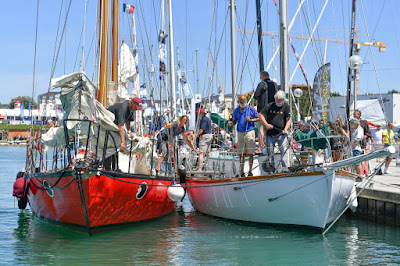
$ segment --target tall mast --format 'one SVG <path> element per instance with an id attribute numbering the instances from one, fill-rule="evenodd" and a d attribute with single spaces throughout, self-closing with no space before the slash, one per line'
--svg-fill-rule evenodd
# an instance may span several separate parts
<path id="1" fill-rule="evenodd" d="M 260 0 L 256 0 L 256 8 L 257 22 L 258 40 L 258 48 L 259 62 L 260 72 L 264 70 L 263 50 L 262 37 L 262 30 L 261 11 L 261 7 Z"/>
<path id="2" fill-rule="evenodd" d="M 159 33 L 159 37 L 158 39 L 160 43 L 159 46 L 159 61 L 160 83 L 160 114 L 163 114 L 163 105 L 162 107 L 163 99 L 163 92 L 165 88 L 165 84 L 166 64 L 166 60 L 165 51 L 166 53 L 165 44 L 166 35 L 165 32 L 165 10 L 164 12 L 165 7 L 164 0 L 161 0 L 161 24 Z"/>
<path id="3" fill-rule="evenodd" d="M 231 60 L 232 84 L 232 112 L 235 108 L 236 100 L 236 57 L 235 36 L 235 5 L 234 0 L 230 0 L 230 7 L 231 27 Z"/>
<path id="4" fill-rule="evenodd" d="M 107 107 L 107 69 L 108 59 L 107 61 L 108 53 L 108 36 L 107 32 L 108 28 L 108 0 L 101 0 L 101 12 L 100 10 L 101 16 L 101 43 L 100 58 L 99 91 L 98 101 L 104 106 Z"/>
<path id="5" fill-rule="evenodd" d="M 287 0 L 279 0 L 280 26 L 280 72 L 281 88 L 288 96 L 289 90 L 289 70 L 288 68 L 289 64 L 289 60 L 288 56 L 289 52 L 288 43 L 288 30 L 287 25 L 288 17 L 287 4 Z"/>
<path id="6" fill-rule="evenodd" d="M 113 36 L 112 47 L 112 81 L 114 82 L 114 86 L 113 90 L 116 90 L 118 81 L 118 47 L 119 49 L 118 40 L 118 35 L 119 5 L 119 0 L 113 0 L 113 10 L 112 27 L 113 25 L 112 32 L 112 38 Z"/>
<path id="7" fill-rule="evenodd" d="M 356 0 L 353 0 L 352 9 L 351 23 L 350 42 L 350 46 L 349 59 L 353 54 L 353 49 L 355 38 L 355 18 Z M 348 82 L 347 86 L 346 103 L 346 117 L 349 130 L 350 128 L 350 123 L 349 125 L 350 115 L 350 107 L 351 87 L 351 79 L 350 81 L 351 72 L 350 65 L 348 68 Z"/>
<path id="8" fill-rule="evenodd" d="M 197 93 L 199 93 L 200 92 L 199 87 L 199 83 L 198 68 L 198 50 L 196 50 L 196 81 Z"/>
<path id="9" fill-rule="evenodd" d="M 174 55 L 173 51 L 174 49 L 173 34 L 172 13 L 172 0 L 168 0 L 168 15 L 169 21 L 168 25 L 169 39 L 169 70 L 170 88 L 170 92 L 172 96 L 171 103 L 171 110 L 172 114 L 171 115 L 172 119 L 175 119 L 177 115 L 176 114 L 176 105 L 175 76 L 174 59 Z"/>

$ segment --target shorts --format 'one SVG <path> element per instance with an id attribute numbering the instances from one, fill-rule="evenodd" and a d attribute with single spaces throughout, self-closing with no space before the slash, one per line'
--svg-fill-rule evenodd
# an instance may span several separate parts
<path id="1" fill-rule="evenodd" d="M 259 129 L 263 128 L 266 129 L 266 128 L 263 122 L 261 120 L 257 122 L 257 128 Z"/>
<path id="2" fill-rule="evenodd" d="M 362 152 L 358 150 L 353 150 L 353 157 L 355 157 L 361 155 Z M 353 164 L 356 165 L 361 165 L 361 163 L 355 163 L 357 164 Z"/>
<path id="3" fill-rule="evenodd" d="M 247 150 L 248 154 L 254 154 L 255 152 L 256 147 L 255 138 L 255 131 L 253 130 L 245 132 L 238 132 L 238 136 L 237 149 L 239 154 L 245 153 Z"/>
<path id="4" fill-rule="evenodd" d="M 203 154 L 211 152 L 210 151 L 211 143 L 213 139 L 213 134 L 204 134 L 200 136 L 199 147 L 199 153 L 203 153 Z"/>
<path id="5" fill-rule="evenodd" d="M 163 152 L 165 153 L 168 149 L 168 145 L 166 145 L 166 141 L 168 141 L 168 135 L 166 133 L 162 132 L 160 132 L 157 136 L 157 140 L 156 149 L 158 154 L 162 154 Z"/>

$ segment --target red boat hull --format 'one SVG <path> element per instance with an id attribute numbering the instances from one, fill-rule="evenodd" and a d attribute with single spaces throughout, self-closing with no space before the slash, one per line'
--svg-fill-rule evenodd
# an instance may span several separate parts
<path id="1" fill-rule="evenodd" d="M 76 177 L 76 171 L 61 171 L 59 172 L 50 174 L 44 173 L 37 174 L 29 180 L 29 187 L 28 198 L 31 209 L 37 215 L 44 218 L 60 222 L 92 228 L 109 225 L 114 225 L 130 223 L 152 219 L 163 216 L 170 213 L 174 210 L 175 203 L 168 198 L 167 191 L 171 181 L 141 176 L 122 174 L 118 176 L 114 174 L 106 175 L 102 173 L 98 175 L 94 172 L 82 172 L 82 179 Z"/>

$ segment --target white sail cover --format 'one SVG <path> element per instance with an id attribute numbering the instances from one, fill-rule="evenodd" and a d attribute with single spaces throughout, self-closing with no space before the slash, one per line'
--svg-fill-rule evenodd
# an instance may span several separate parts
<path id="1" fill-rule="evenodd" d="M 117 89 L 118 89 L 118 99 L 121 100 L 128 99 L 129 97 L 127 81 L 135 82 L 135 76 L 138 76 L 137 69 L 137 62 L 131 52 L 128 45 L 123 42 L 120 49 L 120 57 L 118 67 L 118 79 L 119 81 Z"/>
<path id="2" fill-rule="evenodd" d="M 104 108 L 102 104 L 95 99 L 96 91 L 94 84 L 90 82 L 85 73 L 80 72 L 67 75 L 51 80 L 51 89 L 61 88 L 61 94 L 60 98 L 64 111 L 64 120 L 69 119 L 84 119 L 94 122 L 89 129 L 89 123 L 82 123 L 78 121 L 68 121 L 66 125 L 70 142 L 88 144 L 89 149 L 95 149 L 98 142 L 98 149 L 97 154 L 102 155 L 103 152 L 106 130 L 110 133 L 107 144 L 106 157 L 116 153 L 116 149 L 120 147 L 121 141 L 117 125 L 113 122 L 115 117 L 113 113 Z M 136 137 L 132 139 L 125 134 L 126 144 L 125 154 L 129 154 L 131 145 L 133 149 L 131 153 L 141 153 L 146 159 L 147 166 L 142 172 L 150 168 L 151 145 L 148 138 Z M 53 147 L 65 147 L 65 142 L 64 127 L 59 128 L 51 128 L 48 133 L 42 136 L 41 141 L 48 146 Z M 90 137 L 88 141 L 88 133 L 90 129 Z"/>

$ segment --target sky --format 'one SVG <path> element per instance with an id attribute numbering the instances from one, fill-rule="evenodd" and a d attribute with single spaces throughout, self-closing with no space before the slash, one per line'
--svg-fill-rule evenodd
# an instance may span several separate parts
<path id="1" fill-rule="evenodd" d="M 2 1 L 0 16 L 2 39 L 0 46 L 0 102 L 4 104 L 9 103 L 12 98 L 19 96 L 33 96 L 36 101 L 38 95 L 48 91 L 50 76 L 58 77 L 78 70 L 82 55 L 82 34 L 85 0 L 72 0 L 67 19 L 66 15 L 70 0 L 40 0 L 38 10 L 36 1 Z M 226 93 L 232 92 L 231 77 L 230 21 L 228 6 L 229 0 L 172 0 L 173 34 L 176 58 L 177 51 L 187 73 L 188 80 L 194 93 L 201 93 L 204 97 L 217 92 L 219 86 Z M 397 78 L 400 73 L 400 19 L 398 15 L 400 8 L 400 1 L 392 0 L 370 1 L 357 1 L 356 26 L 360 43 L 378 41 L 383 42 L 387 45 L 386 52 L 381 53 L 377 47 L 362 47 L 360 54 L 364 62 L 360 75 L 360 93 L 383 93 L 395 89 L 400 91 Z M 121 1 L 135 6 L 137 44 L 139 53 L 140 84 L 149 83 L 151 61 L 158 70 L 158 46 L 157 39 L 160 26 L 160 0 L 148 1 Z M 347 62 L 349 54 L 349 44 L 311 42 L 301 62 L 311 83 L 318 68 L 324 63 L 331 63 L 331 76 L 332 90 L 344 95 L 347 87 Z M 237 89 L 239 94 L 253 90 L 259 81 L 259 70 L 257 54 L 257 36 L 236 31 L 236 51 Z M 315 37 L 343 40 L 349 40 L 350 30 L 351 1 L 334 0 L 328 2 L 314 34 Z M 306 0 L 289 34 L 300 36 L 310 36 L 324 6 L 325 0 Z M 97 0 L 88 0 L 85 36 L 85 71 L 89 77 L 93 77 L 95 60 L 96 16 Z M 256 30 L 256 13 L 254 0 L 236 0 L 236 30 L 245 29 L 251 31 Z M 279 33 L 279 21 L 273 0 L 261 0 L 262 27 L 264 31 Z M 263 36 L 264 63 L 265 69 L 271 60 L 274 49 L 279 42 L 279 37 Z M 131 46 L 131 18 L 126 14 L 120 14 L 120 40 L 124 37 Z M 288 0 L 288 15 L 290 23 L 299 5 L 300 0 Z M 292 38 L 293 46 L 300 57 L 308 41 Z M 293 76 L 291 84 L 305 84 L 305 80 L 299 68 Z M 289 51 L 290 76 L 292 76 L 297 63 L 291 47 Z M 280 84 L 278 55 L 274 61 L 276 68 L 275 75 L 272 68 L 268 70 L 271 76 Z M 196 50 L 198 50 L 199 87 L 196 82 Z M 213 68 L 210 53 L 214 56 L 216 68 Z M 37 31 L 36 63 L 35 60 L 35 36 Z M 154 76 L 154 85 L 158 86 L 158 78 Z M 52 76 L 52 65 L 56 60 L 56 65 Z M 65 31 L 62 35 L 65 20 Z M 37 11 L 39 15 L 36 23 Z"/>

